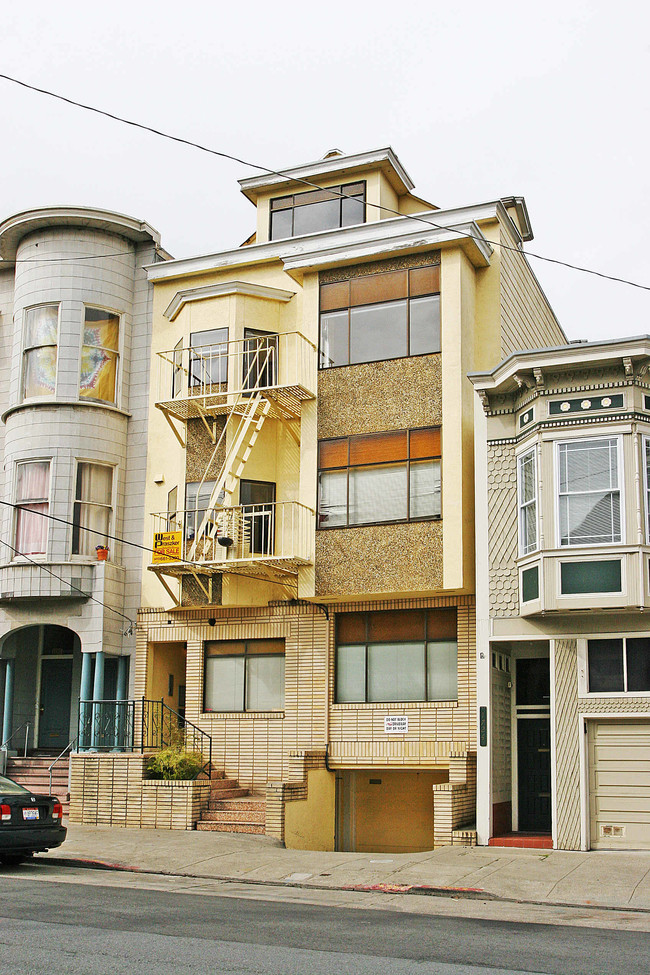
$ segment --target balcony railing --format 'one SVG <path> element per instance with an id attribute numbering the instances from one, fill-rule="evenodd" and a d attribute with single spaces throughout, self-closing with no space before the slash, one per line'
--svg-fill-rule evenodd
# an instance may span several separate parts
<path id="1" fill-rule="evenodd" d="M 209 508 L 199 506 L 178 511 L 153 514 L 154 552 L 152 568 L 174 575 L 195 571 L 197 563 L 203 571 L 210 570 L 216 572 L 242 571 L 245 566 L 262 563 L 291 572 L 313 561 L 314 511 L 297 501 L 242 505 L 232 507 L 216 506 Z"/>
<path id="2" fill-rule="evenodd" d="M 158 353 L 158 371 L 156 400 L 158 407 L 182 421 L 206 413 L 228 412 L 235 404 L 237 398 L 258 390 L 277 403 L 280 410 L 289 416 L 299 415 L 301 401 L 315 397 L 317 375 L 317 348 L 299 332 L 266 335 L 204 346 L 182 347 Z"/>

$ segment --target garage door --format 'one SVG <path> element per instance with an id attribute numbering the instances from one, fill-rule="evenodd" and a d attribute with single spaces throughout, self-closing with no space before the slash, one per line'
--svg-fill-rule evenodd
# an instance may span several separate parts
<path id="1" fill-rule="evenodd" d="M 595 849 L 650 849 L 650 721 L 588 721 L 588 732 L 591 847 Z"/>

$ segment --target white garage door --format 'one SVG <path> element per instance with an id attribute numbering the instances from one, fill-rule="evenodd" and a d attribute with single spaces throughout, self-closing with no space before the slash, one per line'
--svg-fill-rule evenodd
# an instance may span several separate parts
<path id="1" fill-rule="evenodd" d="M 650 721 L 600 720 L 588 722 L 589 778 L 591 847 L 595 849 L 650 849 Z"/>

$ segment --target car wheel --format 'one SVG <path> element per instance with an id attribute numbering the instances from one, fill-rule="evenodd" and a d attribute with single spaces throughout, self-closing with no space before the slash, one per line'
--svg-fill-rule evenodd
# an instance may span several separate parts
<path id="1" fill-rule="evenodd" d="M 29 852 L 28 853 L 12 854 L 0 854 L 0 864 L 7 866 L 14 866 L 18 865 L 31 857 L 33 853 Z"/>

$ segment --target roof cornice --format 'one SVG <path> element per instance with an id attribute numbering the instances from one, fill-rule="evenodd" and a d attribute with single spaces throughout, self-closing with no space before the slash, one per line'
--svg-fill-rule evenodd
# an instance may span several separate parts
<path id="1" fill-rule="evenodd" d="M 242 295 L 282 302 L 288 302 L 296 292 L 261 286 L 239 281 L 233 281 L 219 284 L 181 290 L 174 297 L 162 315 L 173 322 L 186 303 L 217 297 L 235 295 Z"/>

